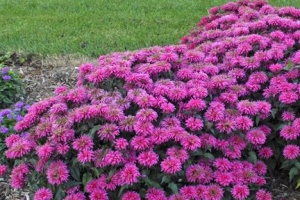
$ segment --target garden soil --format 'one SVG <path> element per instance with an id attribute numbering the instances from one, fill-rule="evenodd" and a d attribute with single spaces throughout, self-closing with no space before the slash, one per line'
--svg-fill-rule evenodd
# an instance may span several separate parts
<path id="1" fill-rule="evenodd" d="M 11 69 L 19 73 L 25 84 L 26 95 L 25 102 L 29 104 L 39 101 L 48 97 L 53 96 L 53 92 L 56 87 L 62 85 L 68 86 L 69 88 L 73 88 L 76 84 L 78 67 L 82 64 L 88 62 L 97 63 L 97 60 L 85 57 L 73 56 L 53 56 L 44 58 L 33 56 L 28 57 L 25 62 L 20 63 L 18 54 L 12 54 L 11 58 L 7 64 Z M 276 175 L 266 177 L 267 181 L 267 190 L 273 193 L 273 200 L 300 200 L 300 191 L 296 191 L 293 187 L 291 187 L 288 181 L 288 174 L 276 173 Z M 9 186 L 9 184 L 2 179 L 0 179 L 0 200 L 27 200 L 29 193 L 25 190 L 22 192 L 12 190 Z"/>

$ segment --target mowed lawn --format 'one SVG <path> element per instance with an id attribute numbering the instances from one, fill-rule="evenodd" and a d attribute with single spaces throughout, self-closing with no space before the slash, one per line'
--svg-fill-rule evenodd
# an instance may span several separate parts
<path id="1" fill-rule="evenodd" d="M 229 0 L 21 0 L 0 0 L 0 52 L 17 51 L 46 55 L 61 54 L 83 54 L 89 56 L 96 57 L 101 54 L 105 54 L 116 51 L 134 50 L 149 46 L 173 44 L 177 43 L 200 19 L 202 15 L 207 15 L 207 10 L 214 6 L 223 4 Z M 296 7 L 300 7 L 300 1 L 292 0 L 270 0 L 271 4 L 278 6 L 292 5 Z"/>

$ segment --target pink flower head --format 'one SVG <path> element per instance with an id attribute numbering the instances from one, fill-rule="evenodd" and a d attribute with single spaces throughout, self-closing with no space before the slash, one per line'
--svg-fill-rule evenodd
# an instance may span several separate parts
<path id="1" fill-rule="evenodd" d="M 273 154 L 273 152 L 271 148 L 269 147 L 264 147 L 260 149 L 259 150 L 259 156 L 262 158 L 266 159 L 270 158 Z"/>
<path id="2" fill-rule="evenodd" d="M 169 174 L 174 174 L 180 171 L 182 167 L 181 164 L 180 160 L 176 158 L 172 157 L 168 157 L 162 161 L 160 165 L 161 167 L 162 172 Z"/>
<path id="3" fill-rule="evenodd" d="M 119 138 L 114 141 L 115 147 L 117 150 L 125 150 L 127 148 L 128 144 L 127 140 L 123 138 Z"/>
<path id="4" fill-rule="evenodd" d="M 243 200 L 247 198 L 249 196 L 250 192 L 248 187 L 244 185 L 236 185 L 232 188 L 231 192 L 232 196 L 237 200 Z"/>
<path id="5" fill-rule="evenodd" d="M 280 136 L 284 138 L 286 140 L 293 140 L 297 139 L 300 134 L 300 130 L 298 129 L 294 126 L 289 125 L 285 125 L 281 130 L 280 132 Z"/>
<path id="6" fill-rule="evenodd" d="M 197 198 L 197 194 L 196 190 L 194 186 L 183 186 L 180 190 L 180 194 L 186 199 L 192 199 Z"/>
<path id="7" fill-rule="evenodd" d="M 75 150 L 82 151 L 84 149 L 92 149 L 93 147 L 93 143 L 92 138 L 88 135 L 83 135 L 79 138 L 75 139 L 73 143 L 72 144 L 72 145 Z"/>
<path id="8" fill-rule="evenodd" d="M 197 118 L 191 117 L 189 117 L 186 121 L 186 126 L 192 131 L 198 131 L 202 129 L 204 125 L 202 120 Z"/>
<path id="9" fill-rule="evenodd" d="M 298 99 L 299 98 L 297 94 L 294 92 L 283 92 L 279 95 L 279 99 L 282 103 L 286 104 L 290 104 L 295 103 Z"/>
<path id="10" fill-rule="evenodd" d="M 261 131 L 258 129 L 253 129 L 248 132 L 247 131 L 246 138 L 251 144 L 256 145 L 261 145 L 265 143 L 266 141 L 266 136 L 263 131 Z"/>
<path id="11" fill-rule="evenodd" d="M 147 151 L 140 153 L 139 157 L 138 155 L 138 160 L 141 165 L 148 167 L 150 167 L 154 165 L 158 162 L 159 157 L 158 156 L 154 151 L 150 150 L 151 151 Z"/>
<path id="12" fill-rule="evenodd" d="M 0 177 L 3 177 L 6 172 L 7 168 L 7 166 L 5 165 L 1 165 L 0 163 Z"/>
<path id="13" fill-rule="evenodd" d="M 139 170 L 136 165 L 132 164 L 126 164 L 122 170 L 121 171 L 122 182 L 126 184 L 132 185 L 133 184 L 137 182 L 139 177 L 140 177 L 140 173 Z"/>
<path id="14" fill-rule="evenodd" d="M 101 200 L 99 199 L 104 200 L 108 200 L 108 195 L 106 191 L 102 189 L 98 189 L 93 191 L 92 191 L 89 196 L 90 200 Z"/>
<path id="15" fill-rule="evenodd" d="M 85 164 L 83 163 L 91 162 L 93 157 L 94 152 L 92 150 L 88 149 L 84 149 L 80 151 L 79 150 L 79 154 L 78 152 L 77 158 L 79 162 Z"/>
<path id="16" fill-rule="evenodd" d="M 170 147 L 172 148 L 168 148 L 166 154 L 167 155 L 174 158 L 178 158 L 183 164 L 188 158 L 188 152 L 184 149 L 179 149 L 175 147 Z"/>
<path id="17" fill-rule="evenodd" d="M 271 193 L 266 191 L 267 190 L 261 189 L 257 191 L 255 196 L 257 200 L 272 200 L 272 196 Z"/>
<path id="18" fill-rule="evenodd" d="M 55 149 L 49 144 L 47 143 L 39 147 L 37 147 L 37 154 L 40 158 L 47 159 L 51 156 Z"/>
<path id="19" fill-rule="evenodd" d="M 99 129 L 97 133 L 98 133 L 99 137 L 103 140 L 107 140 L 111 141 L 115 139 L 116 136 L 119 135 L 119 130 L 117 125 L 113 124 L 106 124 L 102 125 L 100 129 Z"/>
<path id="20" fill-rule="evenodd" d="M 51 200 L 53 197 L 52 191 L 50 189 L 46 188 L 43 188 L 45 187 L 39 189 L 35 192 L 34 199 L 35 200 Z"/>
<path id="21" fill-rule="evenodd" d="M 241 117 L 237 117 L 235 120 L 235 126 L 236 128 L 241 130 L 246 131 L 251 130 L 249 129 L 253 126 L 253 122 L 249 117 L 245 116 L 239 116 Z"/>
<path id="22" fill-rule="evenodd" d="M 219 186 L 215 184 L 207 186 L 206 191 L 205 190 L 204 195 L 205 199 L 210 200 L 221 200 L 223 197 L 224 192 L 222 188 Z"/>
<path id="23" fill-rule="evenodd" d="M 295 145 L 291 145 L 293 144 L 285 146 L 284 151 L 283 149 L 283 154 L 286 159 L 295 159 L 299 156 L 300 152 L 300 150 L 299 146 Z"/>
<path id="24" fill-rule="evenodd" d="M 127 191 L 129 192 L 125 192 L 122 197 L 122 200 L 141 200 L 141 198 L 139 194 L 137 192 L 133 191 Z"/>
<path id="25" fill-rule="evenodd" d="M 233 180 L 232 174 L 228 172 L 215 172 L 215 181 L 222 186 L 228 186 Z"/>
<path id="26" fill-rule="evenodd" d="M 62 184 L 62 183 L 67 181 L 69 176 L 69 172 L 66 164 L 62 161 L 58 160 L 59 161 L 53 161 L 49 166 L 46 173 L 47 175 L 48 182 L 53 185 L 58 185 Z"/>
<path id="27" fill-rule="evenodd" d="M 225 158 L 216 158 L 214 161 L 213 165 L 218 169 L 216 170 L 224 171 L 222 172 L 226 171 L 229 171 L 231 168 L 231 164 L 229 160 Z"/>
<path id="28" fill-rule="evenodd" d="M 293 112 L 285 111 L 282 113 L 282 117 L 283 121 L 293 121 L 295 118 L 295 114 Z"/>
<path id="29" fill-rule="evenodd" d="M 163 190 L 155 188 L 150 188 L 149 190 L 148 188 L 145 198 L 147 200 L 167 200 L 167 197 L 165 195 Z"/>

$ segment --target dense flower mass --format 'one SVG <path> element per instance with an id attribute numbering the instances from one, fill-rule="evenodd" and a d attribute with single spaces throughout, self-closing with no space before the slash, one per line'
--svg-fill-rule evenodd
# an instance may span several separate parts
<path id="1" fill-rule="evenodd" d="M 80 66 L 76 88 L 70 89 L 63 87 L 56 88 L 54 96 L 36 103 L 29 108 L 28 114 L 14 126 L 18 132 L 29 131 L 28 135 L 24 137 L 14 134 L 6 139 L 6 155 L 8 159 L 25 158 L 38 158 L 37 162 L 27 164 L 23 173 L 17 166 L 12 175 L 14 188 L 21 188 L 31 173 L 36 172 L 55 188 L 59 187 L 67 190 L 69 185 L 78 183 L 76 192 L 68 194 L 66 199 L 84 195 L 90 199 L 204 199 L 221 199 L 227 195 L 229 199 L 246 199 L 254 196 L 258 199 L 272 199 L 271 194 L 262 188 L 266 183 L 267 165 L 263 162 L 268 159 L 295 159 L 299 157 L 300 152 L 297 140 L 300 134 L 300 116 L 294 111 L 299 104 L 300 86 L 298 82 L 300 57 L 300 20 L 300 10 L 290 7 L 276 9 L 263 0 L 241 0 L 210 9 L 210 15 L 201 19 L 197 27 L 181 40 L 181 44 L 162 47 L 154 47 L 132 52 L 114 53 L 99 57 L 97 65 L 88 63 Z M 36 196 L 43 195 L 47 198 L 53 194 L 44 188 L 36 192 Z M 272 155 L 282 151 L 282 155 Z"/>

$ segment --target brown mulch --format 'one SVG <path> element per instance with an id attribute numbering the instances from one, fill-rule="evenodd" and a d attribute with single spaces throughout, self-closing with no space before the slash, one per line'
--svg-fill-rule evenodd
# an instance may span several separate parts
<path id="1" fill-rule="evenodd" d="M 56 87 L 64 84 L 70 88 L 74 87 L 77 79 L 77 72 L 80 65 L 87 62 L 97 63 L 97 60 L 89 58 L 76 56 L 54 56 L 46 58 L 36 57 L 31 57 L 27 59 L 27 61 L 21 64 L 19 63 L 17 57 L 11 61 L 9 65 L 12 69 L 20 74 L 26 86 L 26 93 L 27 93 L 25 101 L 29 104 L 36 102 L 48 97 L 53 96 L 53 92 Z M 300 200 L 300 192 L 289 186 L 289 183 L 287 179 L 288 174 L 277 174 L 273 177 L 267 177 L 267 190 L 272 192 L 274 200 Z M 0 180 L 0 200 L 28 200 L 28 193 L 24 192 L 15 191 L 10 188 L 7 182 L 1 179 Z"/>

